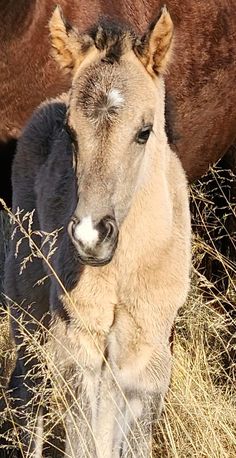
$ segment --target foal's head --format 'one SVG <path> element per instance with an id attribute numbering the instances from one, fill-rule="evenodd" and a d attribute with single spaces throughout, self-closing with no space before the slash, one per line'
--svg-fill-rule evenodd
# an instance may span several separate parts
<path id="1" fill-rule="evenodd" d="M 166 142 L 164 131 L 164 87 L 162 79 L 169 58 L 173 32 L 173 26 L 168 10 L 164 6 L 159 16 L 144 36 L 138 37 L 130 29 L 104 21 L 87 33 L 81 34 L 66 23 L 59 8 L 55 10 L 50 22 L 50 29 L 55 58 L 61 66 L 71 73 L 72 79 L 66 122 L 67 129 L 74 145 L 74 165 L 78 183 L 78 202 L 74 213 L 69 224 L 69 232 L 80 258 L 83 263 L 94 265 L 101 265 L 110 261 L 116 248 L 119 229 L 129 210 L 134 194 L 142 183 L 147 165 L 149 151 L 154 141 L 158 151 L 158 143 Z"/>

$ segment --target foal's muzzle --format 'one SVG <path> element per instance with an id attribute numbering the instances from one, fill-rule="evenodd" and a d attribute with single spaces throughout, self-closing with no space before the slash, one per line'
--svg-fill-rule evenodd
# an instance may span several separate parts
<path id="1" fill-rule="evenodd" d="M 114 254 L 118 240 L 118 228 L 115 220 L 113 217 L 107 216 L 103 218 L 95 225 L 93 223 L 91 217 L 86 217 L 79 219 L 74 215 L 68 225 L 68 231 L 72 241 L 76 247 L 79 259 L 81 263 L 96 266 L 104 265 L 110 262 Z"/>

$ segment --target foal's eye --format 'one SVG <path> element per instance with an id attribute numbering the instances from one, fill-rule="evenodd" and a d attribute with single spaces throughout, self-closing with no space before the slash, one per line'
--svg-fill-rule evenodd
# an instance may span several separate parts
<path id="1" fill-rule="evenodd" d="M 145 126 L 137 133 L 135 141 L 140 144 L 145 144 L 147 142 L 153 127 L 152 125 L 147 125 L 149 126 Z"/>

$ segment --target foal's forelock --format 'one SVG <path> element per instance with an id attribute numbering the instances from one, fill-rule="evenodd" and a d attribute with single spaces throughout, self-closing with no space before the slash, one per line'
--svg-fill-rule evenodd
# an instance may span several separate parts
<path id="1" fill-rule="evenodd" d="M 83 73 L 76 81 L 73 88 L 71 104 L 75 111 L 81 112 L 90 122 L 97 126 L 101 125 L 101 129 L 112 124 L 112 122 L 116 120 L 120 110 L 125 104 L 125 86 L 119 74 L 119 68 L 118 66 L 100 62 L 89 67 Z"/>

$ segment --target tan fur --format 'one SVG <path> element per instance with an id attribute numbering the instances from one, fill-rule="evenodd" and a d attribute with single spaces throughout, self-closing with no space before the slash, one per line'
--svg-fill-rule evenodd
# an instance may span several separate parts
<path id="1" fill-rule="evenodd" d="M 164 82 L 160 76 L 154 79 L 149 67 L 154 65 L 151 59 L 144 65 L 133 51 L 128 50 L 121 56 L 120 64 L 94 74 L 95 83 L 89 96 L 90 104 L 100 103 L 100 95 L 114 87 L 122 93 L 124 104 L 107 125 L 97 112 L 97 123 L 90 116 L 90 108 L 83 101 L 83 89 L 86 93 L 86 78 L 99 62 L 99 55 L 88 55 L 81 66 L 76 66 L 68 109 L 68 122 L 78 135 L 80 148 L 77 170 L 80 197 L 75 213 L 80 219 L 90 213 L 96 222 L 110 212 L 112 200 L 120 233 L 117 249 L 110 263 L 102 267 L 85 266 L 79 282 L 69 295 L 62 294 L 60 298 L 70 317 L 71 323 L 67 326 L 57 319 L 53 331 L 66 349 L 64 354 L 60 348 L 54 348 L 54 359 L 67 377 L 68 368 L 78 376 L 67 379 L 75 391 L 76 382 L 80 389 L 79 404 L 86 396 L 90 407 L 89 421 L 91 430 L 85 427 L 86 440 L 91 454 L 100 458 L 118 457 L 122 446 L 122 456 L 128 456 L 129 442 L 133 443 L 137 457 L 142 449 L 142 456 L 150 456 L 150 428 L 151 402 L 155 411 L 161 411 L 163 400 L 169 385 L 171 370 L 171 354 L 169 340 L 176 313 L 185 300 L 189 286 L 190 254 L 190 220 L 186 179 L 179 160 L 169 147 L 164 129 Z M 151 33 L 149 48 L 152 57 L 156 49 L 160 50 L 160 41 L 156 40 L 158 34 L 164 39 L 163 50 L 155 64 L 163 69 L 169 43 L 163 30 L 167 25 L 168 37 L 173 34 L 168 13 L 163 9 L 158 30 L 154 29 L 155 40 Z M 144 150 L 131 141 L 143 116 L 148 123 L 153 112 L 153 131 Z M 69 436 L 77 456 L 83 456 L 81 441 L 70 427 Z M 134 431 L 142 425 L 138 446 L 133 438 Z"/>
<path id="2" fill-rule="evenodd" d="M 66 24 L 62 12 L 61 8 L 57 6 L 50 20 L 49 25 L 50 32 L 51 36 L 51 40 L 53 51 L 53 55 L 61 67 L 67 71 L 74 71 L 81 63 L 83 59 L 86 54 L 86 52 L 82 50 L 82 46 L 86 45 L 89 49 L 92 44 L 92 40 L 89 36 L 84 34 L 82 39 L 79 35 L 75 28 L 70 27 L 68 31 L 66 29 Z"/>
<path id="3" fill-rule="evenodd" d="M 141 54 L 140 58 L 147 70 L 151 75 L 158 73 L 163 74 L 165 71 L 169 62 L 171 53 L 171 47 L 173 35 L 173 23 L 169 13 L 165 5 L 162 9 L 161 15 L 159 19 L 151 32 L 147 48 Z"/>

